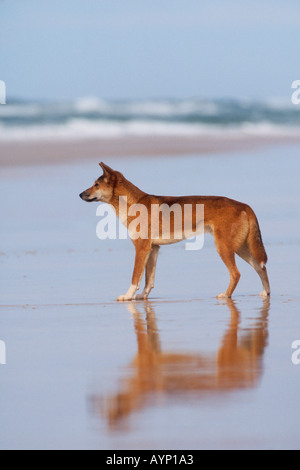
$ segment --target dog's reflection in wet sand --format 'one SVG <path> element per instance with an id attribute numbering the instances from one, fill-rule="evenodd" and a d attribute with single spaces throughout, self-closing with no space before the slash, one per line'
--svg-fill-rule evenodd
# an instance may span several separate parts
<path id="1" fill-rule="evenodd" d="M 133 316 L 138 347 L 138 351 L 128 371 L 128 376 L 121 381 L 119 392 L 108 397 L 93 396 L 91 400 L 93 412 L 103 412 L 111 428 L 117 427 L 134 412 L 145 407 L 148 403 L 150 398 L 163 395 L 172 396 L 176 395 L 184 399 L 191 397 L 201 397 L 204 393 L 219 394 L 229 391 L 254 387 L 261 377 L 263 353 L 267 344 L 267 322 L 270 303 L 268 298 L 263 300 L 263 304 L 259 315 L 251 328 L 240 329 L 240 313 L 233 300 L 226 301 L 231 313 L 230 321 L 219 348 L 215 354 L 207 355 L 199 353 L 164 352 L 161 347 L 156 318 L 153 307 L 150 303 L 145 303 L 146 322 L 138 309 L 136 303 L 128 303 L 128 308 Z"/>

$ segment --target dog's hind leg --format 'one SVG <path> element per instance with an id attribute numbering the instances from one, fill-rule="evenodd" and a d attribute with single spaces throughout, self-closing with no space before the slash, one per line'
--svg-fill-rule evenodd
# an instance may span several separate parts
<path id="1" fill-rule="evenodd" d="M 158 257 L 159 249 L 160 247 L 157 245 L 153 245 L 146 265 L 146 276 L 145 287 L 142 293 L 135 296 L 136 301 L 137 300 L 143 300 L 147 299 L 151 291 L 154 287 L 155 274 L 156 270 L 156 266 Z"/>
<path id="2" fill-rule="evenodd" d="M 133 299 L 135 295 L 137 290 L 139 289 L 143 274 L 149 257 L 151 252 L 151 245 L 149 240 L 138 239 L 135 243 L 136 254 L 135 257 L 135 262 L 131 285 L 126 294 L 118 297 L 116 301 L 129 301 Z"/>
<path id="3" fill-rule="evenodd" d="M 261 267 L 259 264 L 256 266 L 254 266 L 254 268 L 259 275 L 261 279 L 263 286 L 263 290 L 260 294 L 260 296 L 265 297 L 266 297 L 270 296 L 271 290 L 267 272 L 267 270 L 266 266 Z"/>
<path id="4" fill-rule="evenodd" d="M 238 283 L 240 278 L 240 274 L 236 265 L 235 258 L 235 253 L 229 245 L 221 238 L 217 238 L 215 233 L 215 242 L 217 250 L 221 258 L 225 264 L 229 272 L 230 276 L 230 283 L 226 292 L 218 295 L 217 298 L 231 298 L 232 294 L 234 291 Z"/>
<path id="5" fill-rule="evenodd" d="M 246 242 L 237 252 L 237 254 L 249 264 L 253 267 L 260 277 L 263 286 L 263 290 L 260 295 L 264 297 L 266 297 L 270 295 L 270 286 L 267 271 L 266 266 L 260 264 L 251 253 L 251 252 Z"/>

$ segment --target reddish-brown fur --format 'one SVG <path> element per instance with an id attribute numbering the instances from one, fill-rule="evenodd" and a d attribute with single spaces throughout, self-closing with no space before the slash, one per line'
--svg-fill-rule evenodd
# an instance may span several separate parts
<path id="1" fill-rule="evenodd" d="M 230 276 L 230 283 L 225 293 L 218 297 L 231 297 L 238 283 L 240 276 L 235 260 L 235 254 L 237 254 L 252 266 L 260 276 L 264 288 L 262 295 L 267 296 L 271 293 L 266 269 L 267 255 L 264 247 L 258 222 L 255 213 L 248 205 L 225 197 L 213 196 L 195 196 L 173 197 L 150 195 L 142 191 L 125 178 L 121 173 L 113 170 L 105 164 L 99 163 L 104 172 L 91 188 L 81 193 L 80 197 L 88 202 L 97 201 L 107 202 L 113 206 L 118 216 L 122 219 L 119 203 L 119 196 L 126 196 L 128 208 L 135 204 L 142 204 L 148 209 L 148 216 L 144 223 L 148 225 L 149 238 L 145 239 L 139 238 L 132 240 L 136 251 L 135 262 L 131 286 L 127 294 L 120 296 L 117 300 L 130 300 L 134 298 L 147 298 L 154 285 L 155 270 L 159 245 L 173 243 L 177 241 L 174 231 L 174 216 L 171 212 L 170 223 L 170 238 L 158 240 L 151 238 L 151 208 L 153 204 L 166 204 L 170 206 L 177 203 L 181 208 L 186 204 L 191 204 L 193 208 L 192 219 L 193 230 L 196 228 L 196 204 L 204 204 L 204 225 L 206 230 L 212 233 L 218 253 L 228 269 Z M 146 285 L 142 295 L 134 297 L 138 289 L 145 269 L 146 269 Z M 127 228 L 135 217 L 128 216 L 126 223 Z"/>
<path id="2" fill-rule="evenodd" d="M 209 393 L 210 398 L 231 390 L 248 389 L 255 386 L 259 381 L 262 370 L 262 360 L 268 337 L 268 316 L 270 305 L 270 299 L 266 298 L 253 326 L 244 330 L 240 327 L 241 315 L 232 299 L 226 301 L 231 313 L 230 321 L 222 338 L 218 349 L 211 353 L 205 355 L 197 352 L 166 351 L 161 341 L 155 313 L 150 303 L 145 302 L 146 322 L 133 303 L 129 304 L 128 309 L 131 313 L 134 324 L 137 342 L 137 353 L 133 360 L 126 369 L 128 374 L 124 377 L 124 367 L 118 392 L 107 397 L 99 396 L 93 396 L 92 402 L 94 411 L 103 411 L 111 427 L 118 426 L 122 420 L 138 410 L 146 407 L 150 398 L 158 397 L 160 401 L 163 397 L 177 395 L 187 400 L 191 397 L 203 397 L 203 393 Z"/>

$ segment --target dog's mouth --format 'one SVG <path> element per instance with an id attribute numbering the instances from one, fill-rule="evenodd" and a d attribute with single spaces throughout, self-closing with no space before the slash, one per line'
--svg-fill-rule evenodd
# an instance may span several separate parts
<path id="1" fill-rule="evenodd" d="M 93 202 L 97 201 L 97 198 L 95 197 L 91 199 L 88 199 L 85 201 L 89 202 Z"/>
<path id="2" fill-rule="evenodd" d="M 81 199 L 87 202 L 92 202 L 97 201 L 97 197 L 92 198 L 88 198 L 86 194 L 85 193 L 84 191 L 83 193 L 82 193 L 79 195 Z"/>

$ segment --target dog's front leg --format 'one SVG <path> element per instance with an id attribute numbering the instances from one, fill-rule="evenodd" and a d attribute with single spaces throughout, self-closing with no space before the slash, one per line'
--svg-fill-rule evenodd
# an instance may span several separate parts
<path id="1" fill-rule="evenodd" d="M 135 262 L 132 280 L 131 286 L 130 287 L 125 295 L 122 295 L 117 298 L 117 301 L 129 301 L 133 299 L 137 290 L 139 289 L 141 280 L 151 251 L 151 243 L 147 240 L 138 239 L 135 243 L 136 254 L 135 255 Z"/>
<path id="2" fill-rule="evenodd" d="M 151 291 L 154 287 L 155 274 L 157 261 L 159 250 L 160 247 L 158 245 L 154 245 L 151 250 L 146 266 L 146 280 L 145 287 L 142 293 L 135 296 L 135 300 L 146 300 L 148 297 Z"/>

